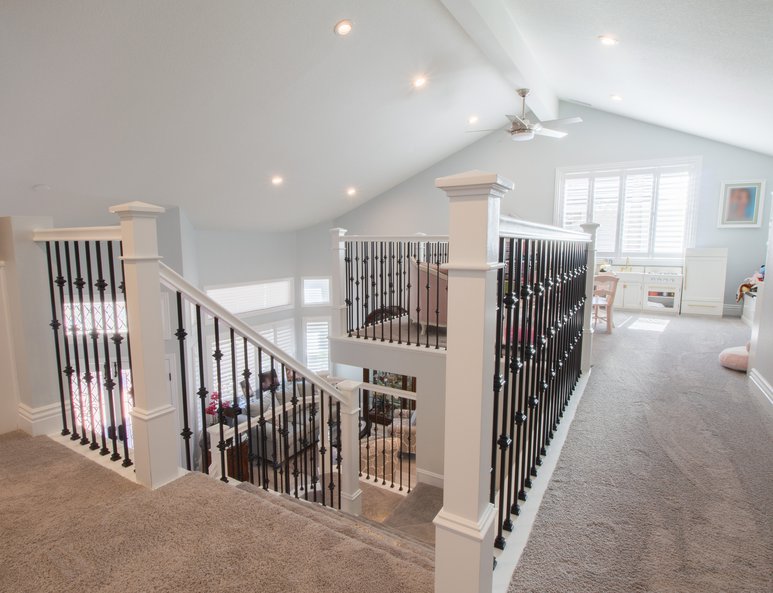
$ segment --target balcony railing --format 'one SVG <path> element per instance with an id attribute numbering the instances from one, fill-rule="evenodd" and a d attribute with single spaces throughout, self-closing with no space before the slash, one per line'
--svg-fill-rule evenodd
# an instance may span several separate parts
<path id="1" fill-rule="evenodd" d="M 443 269 L 448 260 L 448 242 L 445 236 L 379 236 L 342 236 L 341 241 L 344 247 L 343 269 L 341 273 L 343 302 L 345 306 L 344 334 L 350 337 L 445 350 L 446 344 L 448 290 L 447 275 Z"/>

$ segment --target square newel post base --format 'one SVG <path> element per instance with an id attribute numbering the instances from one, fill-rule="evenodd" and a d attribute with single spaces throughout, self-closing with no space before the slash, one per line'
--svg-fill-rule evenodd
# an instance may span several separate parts
<path id="1" fill-rule="evenodd" d="M 339 486 L 341 491 L 341 510 L 352 515 L 360 515 L 362 511 L 362 492 L 359 486 L 359 433 L 360 429 L 359 416 L 360 411 L 359 398 L 359 382 L 347 380 L 337 384 L 337 388 L 341 395 L 343 400 L 340 407 L 341 443 L 339 443 L 342 462 L 341 482 Z"/>
<path id="2" fill-rule="evenodd" d="M 434 520 L 436 528 L 436 567 L 435 591 L 450 593 L 487 592 L 492 590 L 493 574 L 495 523 L 495 506 L 488 504 L 476 524 L 441 510 Z"/>

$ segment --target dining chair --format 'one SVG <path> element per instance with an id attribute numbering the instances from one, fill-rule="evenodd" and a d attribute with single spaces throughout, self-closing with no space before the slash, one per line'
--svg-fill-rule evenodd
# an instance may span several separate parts
<path id="1" fill-rule="evenodd" d="M 594 286 L 592 303 L 593 309 L 593 321 L 594 329 L 599 319 L 605 320 L 607 333 L 611 333 L 614 326 L 613 316 L 614 302 L 619 278 L 615 275 L 611 273 L 601 273 L 594 276 Z"/>

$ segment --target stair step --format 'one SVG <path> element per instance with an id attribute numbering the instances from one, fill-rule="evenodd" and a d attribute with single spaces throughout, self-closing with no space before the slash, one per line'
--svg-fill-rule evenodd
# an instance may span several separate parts
<path id="1" fill-rule="evenodd" d="M 434 548 L 395 529 L 365 518 L 352 515 L 287 495 L 265 490 L 252 484 L 245 482 L 236 487 L 242 490 L 251 493 L 276 506 L 292 511 L 318 523 L 323 526 L 379 549 L 396 557 L 408 561 L 428 570 L 434 570 Z"/>

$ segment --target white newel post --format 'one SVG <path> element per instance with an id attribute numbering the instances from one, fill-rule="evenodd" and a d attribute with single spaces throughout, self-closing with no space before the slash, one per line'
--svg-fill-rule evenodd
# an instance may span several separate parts
<path id="1" fill-rule="evenodd" d="M 139 202 L 132 202 L 111 207 L 109 212 L 119 215 L 123 248 L 125 292 L 131 350 L 133 391 L 135 403 L 132 413 L 135 464 L 137 481 L 146 487 L 157 488 L 177 478 L 179 474 L 178 459 L 178 441 L 176 433 L 175 410 L 170 401 L 164 359 L 164 337 L 162 328 L 161 289 L 157 240 L 157 216 L 165 211 L 161 207 Z"/>
<path id="2" fill-rule="evenodd" d="M 492 586 L 494 527 L 495 516 L 494 507 L 489 501 L 490 465 L 492 435 L 497 276 L 500 199 L 514 184 L 493 173 L 473 171 L 436 180 L 436 186 L 444 190 L 450 199 L 448 285 L 448 328 L 446 370 L 443 507 L 435 519 L 436 531 L 435 593 L 490 593 Z"/>
<path id="3" fill-rule="evenodd" d="M 588 247 L 587 274 L 586 275 L 586 301 L 584 311 L 582 352 L 581 359 L 581 370 L 584 375 L 591 369 L 593 329 L 592 322 L 592 317 L 593 307 L 592 307 L 596 258 L 596 241 L 597 231 L 600 225 L 598 223 L 588 222 L 581 225 L 583 231 L 591 236 L 591 241 Z"/>
<path id="4" fill-rule="evenodd" d="M 341 510 L 354 515 L 360 515 L 362 508 L 362 492 L 359 485 L 359 433 L 360 429 L 359 420 L 360 406 L 359 402 L 360 382 L 345 380 L 336 385 L 344 400 L 341 404 L 340 420 L 341 426 L 341 448 L 342 468 L 340 489 L 341 493 Z"/>
<path id="5" fill-rule="evenodd" d="M 347 231 L 342 228 L 334 228 L 330 229 L 332 274 L 331 283 L 331 293 L 332 313 L 331 336 L 338 337 L 342 336 L 347 330 L 347 324 L 346 319 L 347 309 L 345 301 L 345 297 L 344 284 L 347 280 L 345 276 L 345 245 L 343 238 Z"/>

